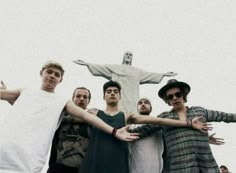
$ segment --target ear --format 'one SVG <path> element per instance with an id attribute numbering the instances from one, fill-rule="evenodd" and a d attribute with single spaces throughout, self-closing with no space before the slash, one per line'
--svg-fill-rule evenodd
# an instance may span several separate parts
<path id="1" fill-rule="evenodd" d="M 42 76 L 43 71 L 41 69 L 40 72 L 40 76 Z"/>
<path id="2" fill-rule="evenodd" d="M 61 77 L 61 79 L 59 83 L 61 83 L 63 79 L 63 77 Z"/>

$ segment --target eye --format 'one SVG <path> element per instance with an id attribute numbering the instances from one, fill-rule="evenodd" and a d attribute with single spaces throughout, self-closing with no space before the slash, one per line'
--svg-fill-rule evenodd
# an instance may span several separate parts
<path id="1" fill-rule="evenodd" d="M 60 77 L 61 76 L 60 73 L 56 72 L 55 75 L 56 77 Z"/>
<path id="2" fill-rule="evenodd" d="M 110 93 L 111 93 L 111 90 L 108 90 L 105 92 Z"/>
<path id="3" fill-rule="evenodd" d="M 53 72 L 53 71 L 49 69 L 46 71 L 48 74 L 52 74 Z"/>

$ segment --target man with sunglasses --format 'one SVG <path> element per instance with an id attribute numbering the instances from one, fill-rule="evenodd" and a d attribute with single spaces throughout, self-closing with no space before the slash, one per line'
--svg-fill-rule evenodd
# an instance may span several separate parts
<path id="1" fill-rule="evenodd" d="M 164 162 L 168 164 L 167 168 L 170 169 L 166 172 L 175 173 L 220 173 L 218 166 L 212 154 L 208 141 L 208 135 L 196 130 L 189 128 L 181 128 L 169 127 L 165 126 L 163 131 L 166 147 L 167 157 Z M 178 81 L 174 79 L 172 79 L 167 82 L 167 84 L 160 89 L 158 93 L 159 97 L 163 99 L 167 104 L 173 107 L 171 111 L 163 113 L 159 116 L 163 118 L 180 119 L 178 120 L 192 119 L 196 117 L 201 115 L 203 116 L 202 121 L 205 122 L 218 122 L 223 121 L 228 123 L 231 122 L 236 122 L 236 114 L 220 112 L 206 109 L 202 107 L 189 107 L 185 106 L 185 102 L 187 102 L 187 96 L 190 91 L 190 87 L 187 83 Z"/>
<path id="2" fill-rule="evenodd" d="M 129 143 L 130 145 L 130 173 L 161 173 L 163 169 L 163 161 L 164 161 L 164 166 L 166 161 L 165 159 L 163 160 L 162 155 L 165 157 L 166 153 L 166 149 L 164 149 L 163 141 L 162 134 L 163 136 L 162 126 L 146 125 L 134 125 L 132 129 L 128 131 L 133 132 L 141 133 L 140 139 Z M 144 97 L 139 99 L 137 105 L 137 109 L 140 115 L 144 115 L 149 116 L 152 110 L 152 106 L 150 100 Z M 209 143 L 212 144 L 216 145 L 220 145 L 224 144 L 224 142 L 222 138 L 215 138 L 214 135 L 216 134 L 213 134 L 209 136 Z M 143 133 L 145 133 L 145 136 L 143 136 Z M 178 94 L 176 95 L 180 95 L 182 94 Z"/>

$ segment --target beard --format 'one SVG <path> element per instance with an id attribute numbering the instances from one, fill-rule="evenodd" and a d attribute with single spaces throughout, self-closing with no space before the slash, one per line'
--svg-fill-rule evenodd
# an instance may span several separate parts
<path id="1" fill-rule="evenodd" d="M 146 110 L 144 110 L 138 113 L 141 115 L 149 115 L 150 113 L 150 111 Z"/>

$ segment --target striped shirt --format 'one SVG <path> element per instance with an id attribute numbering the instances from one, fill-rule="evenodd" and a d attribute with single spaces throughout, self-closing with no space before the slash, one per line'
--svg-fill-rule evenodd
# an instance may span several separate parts
<path id="1" fill-rule="evenodd" d="M 169 170 L 166 172 L 175 173 L 220 173 L 219 168 L 212 154 L 210 146 L 208 142 L 208 133 L 203 133 L 198 130 L 191 128 L 185 127 L 179 128 L 181 127 L 171 127 L 163 126 L 163 131 L 166 147 L 167 157 L 164 161 L 166 165 L 167 162 Z M 232 122 L 236 122 L 236 114 L 220 112 L 218 111 L 208 110 L 204 108 L 200 107 L 191 107 L 187 109 L 187 118 L 192 119 L 198 116 L 203 116 L 202 121 L 205 122 L 220 122 L 222 121 L 227 123 Z M 172 109 L 170 112 L 163 112 L 159 117 L 165 118 L 169 118 L 178 120 L 179 117 L 176 111 Z M 150 134 L 151 129 L 156 128 L 148 124 L 143 132 L 142 136 L 145 136 L 145 133 Z M 150 128 L 148 131 L 148 126 Z"/>

